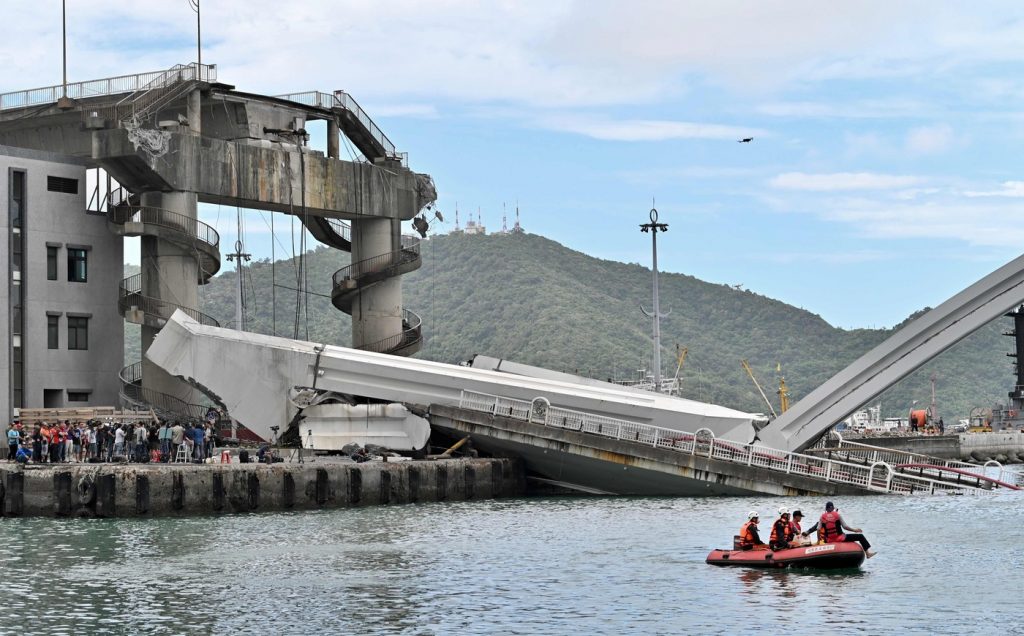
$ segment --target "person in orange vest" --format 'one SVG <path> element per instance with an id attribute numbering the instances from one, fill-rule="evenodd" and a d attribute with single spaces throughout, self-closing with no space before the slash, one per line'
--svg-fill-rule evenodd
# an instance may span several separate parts
<path id="1" fill-rule="evenodd" d="M 844 521 L 832 502 L 826 502 L 825 511 L 818 522 L 802 534 L 806 536 L 817 530 L 819 539 L 822 543 L 857 542 L 864 548 L 867 559 L 875 556 L 876 552 L 870 549 L 871 545 L 862 533 L 861 529 L 848 526 Z"/>
<path id="2" fill-rule="evenodd" d="M 761 541 L 757 527 L 759 519 L 757 511 L 751 511 L 748 515 L 748 521 L 741 527 L 740 534 L 740 550 L 767 550 L 768 546 Z"/>
<path id="3" fill-rule="evenodd" d="M 770 550 L 779 550 L 788 548 L 793 538 L 789 511 L 788 507 L 780 507 L 778 510 L 780 517 L 774 522 L 770 536 L 769 544 Z"/>

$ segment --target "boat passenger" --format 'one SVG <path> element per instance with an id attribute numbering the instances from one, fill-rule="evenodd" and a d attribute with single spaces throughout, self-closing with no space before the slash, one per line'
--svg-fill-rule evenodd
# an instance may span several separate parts
<path id="1" fill-rule="evenodd" d="M 757 526 L 759 519 L 757 511 L 751 511 L 748 515 L 748 520 L 742 527 L 740 531 L 740 550 L 767 550 L 768 546 L 761 541 L 758 531 Z"/>
<path id="2" fill-rule="evenodd" d="M 804 537 L 817 530 L 819 540 L 823 543 L 858 542 L 863 547 L 867 558 L 873 557 L 876 553 L 870 549 L 871 545 L 862 533 L 861 529 L 848 526 L 844 521 L 832 502 L 826 502 L 825 511 L 818 522 L 808 530 L 803 532 Z"/>
<path id="3" fill-rule="evenodd" d="M 780 516 L 774 523 L 772 529 L 769 542 L 770 549 L 775 550 L 780 550 L 788 548 L 793 538 L 789 511 L 788 507 L 780 507 L 778 510 Z"/>

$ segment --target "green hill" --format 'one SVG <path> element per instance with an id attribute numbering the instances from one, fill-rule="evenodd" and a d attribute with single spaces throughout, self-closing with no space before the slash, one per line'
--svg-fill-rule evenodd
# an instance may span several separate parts
<path id="1" fill-rule="evenodd" d="M 475 236 L 442 234 L 423 243 L 423 268 L 403 277 L 405 305 L 423 317 L 426 344 L 418 357 L 453 363 L 480 353 L 599 378 L 630 376 L 650 358 L 650 321 L 639 312 L 639 304 L 650 305 L 650 270 L 642 266 L 593 258 L 535 234 Z M 891 334 L 890 330 L 837 329 L 815 314 L 752 292 L 704 282 L 688 275 L 665 273 L 660 276 L 663 307 L 673 311 L 662 323 L 664 374 L 675 373 L 673 342 L 689 349 L 682 375 L 685 396 L 750 411 L 767 410 L 739 362 L 747 358 L 775 405 L 778 363 L 796 400 Z M 935 373 L 938 408 L 947 421 L 966 417 L 971 408 L 1003 401 L 1013 382 L 1011 366 L 1004 354 L 1013 343 L 1000 335 L 1009 324 L 1005 319 L 985 327 L 881 396 L 884 414 L 905 416 L 912 401 L 931 402 L 929 377 Z M 296 262 L 254 262 L 245 272 L 250 330 L 292 337 L 296 330 Z M 341 345 L 350 344 L 350 318 L 334 309 L 329 300 L 331 274 L 348 263 L 350 255 L 322 247 L 306 255 L 309 307 L 298 321 L 298 338 Z M 200 290 L 201 309 L 228 325 L 234 321 L 235 272 L 225 272 Z M 127 326 L 126 358 L 139 359 L 137 338 Z M 271 285 L 273 269 L 278 288 Z"/>

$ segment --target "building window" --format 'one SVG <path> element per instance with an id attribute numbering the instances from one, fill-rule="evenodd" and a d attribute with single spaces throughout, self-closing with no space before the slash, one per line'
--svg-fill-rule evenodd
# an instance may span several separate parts
<path id="1" fill-rule="evenodd" d="M 25 194 L 25 172 L 12 172 L 11 177 L 10 218 L 10 223 L 12 227 L 21 228 L 22 222 Z"/>
<path id="2" fill-rule="evenodd" d="M 87 282 L 87 250 L 78 248 L 68 248 L 68 282 Z"/>
<path id="3" fill-rule="evenodd" d="M 48 176 L 47 181 L 47 187 L 48 191 L 69 194 L 78 194 L 78 179 L 53 176 Z"/>
<path id="4" fill-rule="evenodd" d="M 67 320 L 68 326 L 68 350 L 88 350 L 88 318 L 80 317 L 71 317 L 69 316 Z"/>
<path id="5" fill-rule="evenodd" d="M 58 272 L 58 248 L 54 246 L 47 246 L 47 280 L 57 280 Z"/>
<path id="6" fill-rule="evenodd" d="M 77 391 L 67 390 L 67 403 L 76 402 L 88 402 L 89 400 L 90 393 L 86 391 Z"/>
<path id="7" fill-rule="evenodd" d="M 59 349 L 59 316 L 55 315 L 47 315 L 47 327 L 48 349 Z"/>

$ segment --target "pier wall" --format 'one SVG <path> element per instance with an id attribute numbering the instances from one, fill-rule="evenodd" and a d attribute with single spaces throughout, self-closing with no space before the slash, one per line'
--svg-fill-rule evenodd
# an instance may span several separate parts
<path id="1" fill-rule="evenodd" d="M 494 498 L 521 495 L 525 489 L 525 475 L 522 462 L 512 459 L 451 459 L 434 461 L 345 463 L 339 462 L 293 464 L 133 465 L 85 464 L 23 469 L 12 465 L 0 466 L 0 516 L 49 517 L 137 517 L 298 510 Z"/>

